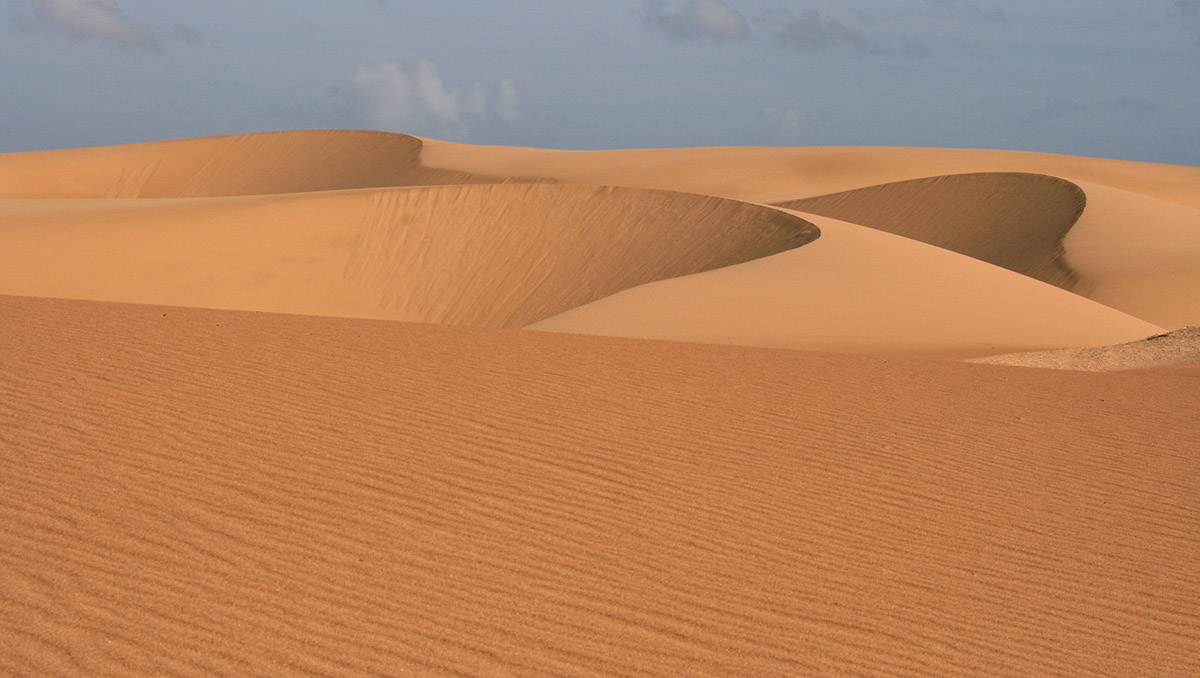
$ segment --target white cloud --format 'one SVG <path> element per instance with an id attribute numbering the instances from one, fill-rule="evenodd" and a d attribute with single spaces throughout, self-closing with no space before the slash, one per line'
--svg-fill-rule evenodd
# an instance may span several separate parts
<path id="1" fill-rule="evenodd" d="M 457 123 L 461 123 L 458 95 L 448 91 L 438 74 L 436 66 L 431 62 L 423 60 L 417 65 L 415 76 L 416 93 L 419 101 L 425 110 L 438 118 Z"/>
<path id="2" fill-rule="evenodd" d="M 395 63 L 385 63 L 372 67 L 359 67 L 351 75 L 344 89 L 339 88 L 353 112 L 362 122 L 377 129 L 450 138 L 465 138 L 470 131 L 468 121 L 484 121 L 492 114 L 509 123 L 517 121 L 521 116 L 515 87 L 509 78 L 499 81 L 499 94 L 494 111 L 489 111 L 488 95 L 481 85 L 474 83 L 462 98 L 458 90 L 447 86 L 434 63 L 422 59 L 411 71 Z"/>
<path id="3" fill-rule="evenodd" d="M 851 28 L 835 19 L 823 18 L 816 10 L 808 10 L 797 16 L 792 16 L 776 36 L 780 43 L 792 51 L 808 54 L 826 51 L 844 47 L 857 54 L 913 56 L 929 56 L 928 48 L 908 41 L 903 48 L 893 48 L 887 47 L 868 37 L 860 30 Z"/>
<path id="4" fill-rule="evenodd" d="M 969 16 L 987 23 L 998 24 L 1008 24 L 1008 18 L 1002 9 L 991 7 L 985 7 L 963 0 L 926 0 L 926 3 L 951 14 Z"/>
<path id="5" fill-rule="evenodd" d="M 129 46 L 159 51 L 163 49 L 159 38 L 146 27 L 126 17 L 113 0 L 31 0 L 31 6 L 38 20 L 45 28 L 62 32 L 77 37 L 98 37 Z"/>
<path id="6" fill-rule="evenodd" d="M 499 86 L 499 95 L 496 110 L 497 115 L 502 119 L 508 122 L 517 122 L 522 116 L 518 102 L 517 93 L 512 80 L 508 78 L 500 79 Z"/>
<path id="7" fill-rule="evenodd" d="M 482 118 L 486 116 L 488 99 L 487 93 L 479 83 L 474 83 L 464 100 L 463 109 L 464 114 L 476 118 Z"/>
<path id="8" fill-rule="evenodd" d="M 719 0 L 692 0 L 680 9 L 675 11 L 667 11 L 661 1 L 652 2 L 647 5 L 646 18 L 647 22 L 672 36 L 685 39 L 705 38 L 718 41 L 727 40 L 746 40 L 750 35 L 750 28 L 743 16 Z"/>
<path id="9" fill-rule="evenodd" d="M 820 121 L 817 115 L 793 107 L 783 108 L 775 106 L 767 106 L 763 112 L 763 134 L 767 142 L 774 144 L 796 144 L 810 139 L 818 129 Z"/>
<path id="10" fill-rule="evenodd" d="M 394 63 L 385 63 L 372 68 L 360 67 L 349 78 L 349 89 L 353 105 L 368 124 L 379 129 L 403 131 L 414 123 L 416 110 L 413 103 L 411 79 L 408 73 Z"/>

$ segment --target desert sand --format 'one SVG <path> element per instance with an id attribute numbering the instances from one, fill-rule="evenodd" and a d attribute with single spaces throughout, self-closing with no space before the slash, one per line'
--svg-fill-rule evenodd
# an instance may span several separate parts
<path id="1" fill-rule="evenodd" d="M 1200 671 L 1200 421 L 1200 273 L 1200 168 L 1000 151 L 884 148 L 712 148 L 581 152 L 474 146 L 374 132 L 312 130 L 0 155 L 0 675 L 1197 675 Z"/>

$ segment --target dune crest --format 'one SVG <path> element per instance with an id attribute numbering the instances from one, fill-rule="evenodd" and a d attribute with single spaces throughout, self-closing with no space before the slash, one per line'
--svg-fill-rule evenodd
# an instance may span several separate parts
<path id="1" fill-rule="evenodd" d="M 551 184 L 487 184 L 184 200 L 0 200 L 0 293 L 476 325 L 519 327 L 640 284 L 740 263 L 803 245 L 820 235 L 812 223 L 774 208 L 697 195 L 635 189 Z"/>
<path id="2" fill-rule="evenodd" d="M 312 131 L 259 133 L 151 142 L 116 146 L 6 154 L 0 155 L 0 198 L 179 198 L 236 196 L 384 187 L 526 181 L 519 177 L 497 177 L 426 167 L 420 160 L 423 142 L 417 137 L 390 133 L 346 130 L 318 130 Z"/>
<path id="3" fill-rule="evenodd" d="M 1034 173 L 1109 186 L 1200 209 L 1200 167 L 1104 159 L 1031 152 L 973 149 L 893 147 L 726 147 L 581 151 L 470 145 L 423 138 L 422 162 L 431 167 L 495 175 L 526 175 L 550 177 L 566 182 L 614 184 L 702 193 L 749 201 L 775 203 L 932 176 L 986 172 Z"/>
<path id="4" fill-rule="evenodd" d="M 916 354 L 928 357 L 966 357 L 1012 351 L 1106 344 L 1138 338 L 1163 330 L 1159 327 L 1037 280 L 946 250 L 878 230 L 817 215 L 800 214 L 821 228 L 821 238 L 806 247 L 721 269 L 649 283 L 574 309 L 528 326 L 536 330 L 854 353 Z"/>
<path id="5" fill-rule="evenodd" d="M 862 222 L 974 256 L 1067 289 L 1158 326 L 1174 328 L 1200 322 L 1200 167 L 1192 167 L 1024 152 L 965 149 L 865 147 L 756 148 L 736 147 L 599 151 L 576 151 L 476 146 L 427 140 L 420 156 L 430 166 L 466 171 L 547 176 L 564 181 L 586 181 L 698 192 L 763 203 L 790 205 L 857 223 Z"/>
<path id="6" fill-rule="evenodd" d="M 1086 195 L 1076 184 L 1055 177 L 1023 173 L 976 173 L 938 176 L 860 188 L 855 190 L 778 203 L 781 207 L 827 216 L 905 237 L 969 256 L 1072 291 L 1080 291 L 1080 278 L 1063 263 L 1063 240 L 1085 209 Z"/>
<path id="7" fill-rule="evenodd" d="M 1200 210 L 1128 191 L 1096 184 L 1080 183 L 1089 196 L 1089 206 L 1064 241 L 1066 263 L 1085 280 L 1089 298 L 1170 329 L 1200 324 Z"/>

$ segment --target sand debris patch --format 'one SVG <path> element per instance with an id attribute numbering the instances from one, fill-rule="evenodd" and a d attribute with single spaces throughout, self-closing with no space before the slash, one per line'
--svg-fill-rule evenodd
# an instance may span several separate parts
<path id="1" fill-rule="evenodd" d="M 1095 371 L 1118 371 L 1143 369 L 1200 363 L 1200 327 L 1192 326 L 1134 341 L 1110 346 L 1005 354 L 974 359 L 970 362 L 1064 370 Z"/>

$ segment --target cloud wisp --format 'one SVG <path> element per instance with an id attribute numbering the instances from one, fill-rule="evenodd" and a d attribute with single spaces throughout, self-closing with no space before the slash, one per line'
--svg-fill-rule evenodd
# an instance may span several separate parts
<path id="1" fill-rule="evenodd" d="M 161 41 L 149 28 L 128 18 L 113 0 L 31 0 L 31 6 L 38 21 L 43 28 L 79 38 L 99 38 L 130 47 L 158 51 L 164 50 Z"/>
<path id="2" fill-rule="evenodd" d="M 791 51 L 803 54 L 812 54 L 844 48 L 856 54 L 883 56 L 929 56 L 929 51 L 926 47 L 910 42 L 899 48 L 889 47 L 868 37 L 860 30 L 851 28 L 836 20 L 822 17 L 816 10 L 807 10 L 799 15 L 791 15 L 776 35 L 777 40 L 786 48 Z"/>
<path id="3" fill-rule="evenodd" d="M 714 41 L 747 40 L 750 36 L 750 28 L 743 16 L 719 0 L 692 0 L 677 10 L 669 11 L 661 0 L 653 0 L 646 5 L 645 19 L 647 23 L 674 38 L 685 40 L 704 39 Z"/>
<path id="4" fill-rule="evenodd" d="M 473 123 L 485 121 L 493 115 L 506 123 L 514 123 L 522 118 L 516 86 L 510 78 L 499 80 L 495 106 L 490 106 L 488 92 L 478 83 L 471 86 L 465 96 L 447 86 L 434 63 L 423 59 L 410 70 L 396 63 L 384 63 L 371 67 L 359 67 L 348 78 L 344 94 L 354 116 L 371 127 L 387 131 L 436 135 L 448 138 L 463 138 L 467 136 Z"/>
<path id="5" fill-rule="evenodd" d="M 927 4 L 936 7 L 953 14 L 959 14 L 972 17 L 986 23 L 997 24 L 1008 24 L 1008 18 L 1003 10 L 995 7 L 984 7 L 965 0 L 926 0 Z"/>
<path id="6" fill-rule="evenodd" d="M 512 80 L 508 78 L 503 78 L 498 85 L 499 93 L 496 108 L 496 113 L 501 119 L 511 123 L 519 121 L 522 117 L 522 113 L 519 106 L 516 88 Z"/>

